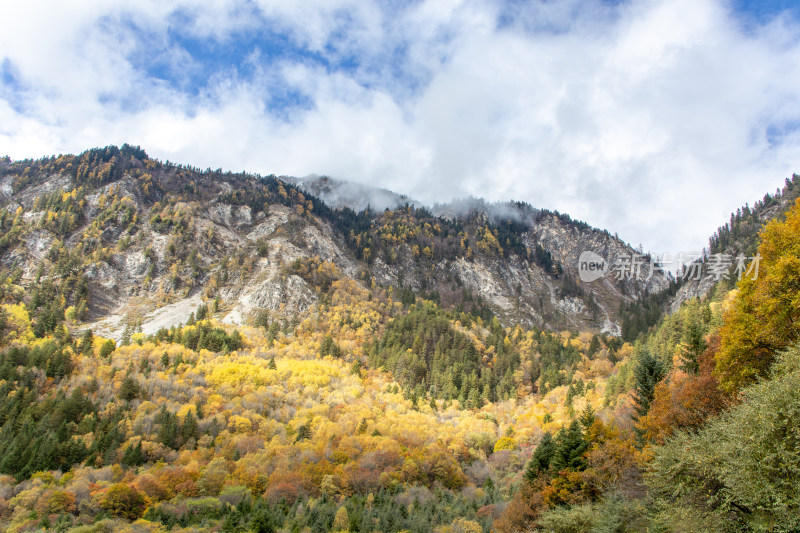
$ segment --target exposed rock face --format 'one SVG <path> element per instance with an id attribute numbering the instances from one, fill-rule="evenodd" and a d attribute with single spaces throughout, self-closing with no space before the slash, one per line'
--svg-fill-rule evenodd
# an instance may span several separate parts
<path id="1" fill-rule="evenodd" d="M 618 256 L 630 255 L 634 250 L 615 237 L 561 215 L 518 205 L 493 205 L 471 201 L 472 215 L 489 221 L 507 216 L 525 224 L 521 239 L 529 253 L 537 247 L 547 251 L 562 271 L 547 270 L 531 258 L 532 254 L 456 256 L 449 259 L 418 261 L 405 252 L 389 265 L 379 257 L 370 263 L 357 256 L 334 224 L 306 210 L 307 199 L 300 198 L 294 206 L 275 203 L 251 209 L 245 190 L 244 205 L 226 201 L 247 186 L 246 178 L 209 180 L 188 200 L 172 198 L 168 190 L 198 190 L 196 175 L 163 174 L 160 188 L 143 186 L 142 174 L 125 174 L 110 183 L 84 188 L 76 227 L 61 235 L 41 221 L 48 213 L 34 210 L 40 196 L 72 192 L 77 185 L 66 175 L 46 175 L 19 188 L 9 176 L 1 177 L 0 196 L 9 214 L 22 205 L 28 226 L 19 243 L 3 251 L 0 260 L 6 268 L 21 267 L 24 281 L 32 279 L 54 245 L 71 250 L 92 249 L 81 258 L 89 292 L 89 316 L 102 330 L 118 335 L 125 322 L 139 324 L 144 332 L 185 321 L 200 302 L 216 299 L 226 321 L 236 323 L 249 320 L 261 308 L 287 316 L 300 315 L 318 300 L 318 291 L 289 268 L 295 261 L 314 258 L 334 264 L 342 275 L 368 283 L 408 288 L 421 295 L 439 297 L 444 305 L 477 300 L 489 306 L 503 322 L 550 328 L 590 329 L 618 333 L 620 303 L 666 287 L 667 279 L 659 273 L 647 281 L 616 279 L 613 272 L 591 283 L 580 282 L 577 259 L 588 249 L 612 261 Z M 343 207 L 377 206 L 376 198 L 395 206 L 414 202 L 393 193 L 325 179 L 304 182 L 304 186 Z M 438 215 L 461 221 L 464 203 L 434 208 Z M 109 215 L 109 205 L 123 206 Z"/>
<path id="2" fill-rule="evenodd" d="M 245 317 L 250 312 L 256 309 L 266 309 L 276 311 L 284 311 L 293 315 L 302 313 L 317 301 L 317 296 L 303 279 L 295 275 L 274 277 L 253 286 L 248 286 L 238 298 L 239 304 L 236 308 L 240 316 Z"/>
<path id="3" fill-rule="evenodd" d="M 36 261 L 42 261 L 51 247 L 55 237 L 48 231 L 44 230 L 38 230 L 31 232 L 25 242 L 25 251 L 27 252 L 27 256 Z M 33 264 L 28 265 L 33 267 Z"/>
<path id="4" fill-rule="evenodd" d="M 690 280 L 680 287 L 670 303 L 668 309 L 669 313 L 673 313 L 677 311 L 683 302 L 688 301 L 694 298 L 704 298 L 714 286 L 716 282 L 713 278 L 706 277 L 699 280 Z"/>
<path id="5" fill-rule="evenodd" d="M 246 227 L 252 224 L 252 218 L 251 209 L 247 206 L 235 206 L 224 204 L 215 204 L 209 210 L 209 219 L 218 225 L 230 228 L 232 227 L 239 228 Z"/>

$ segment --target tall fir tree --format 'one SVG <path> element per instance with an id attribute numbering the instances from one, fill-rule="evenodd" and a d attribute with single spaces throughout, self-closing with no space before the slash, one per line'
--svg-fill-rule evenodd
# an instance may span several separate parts
<path id="1" fill-rule="evenodd" d="M 654 397 L 656 385 L 665 376 L 666 371 L 662 362 L 647 349 L 644 348 L 639 351 L 634 372 L 634 388 L 633 392 L 634 408 L 635 412 L 634 419 L 638 421 L 642 417 L 646 415 L 649 410 Z"/>

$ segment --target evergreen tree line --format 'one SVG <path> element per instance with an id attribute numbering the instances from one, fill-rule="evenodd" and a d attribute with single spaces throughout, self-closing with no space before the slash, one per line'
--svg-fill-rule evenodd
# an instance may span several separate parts
<path id="1" fill-rule="evenodd" d="M 768 220 L 768 212 L 780 205 L 779 215 L 791 208 L 795 200 L 800 194 L 800 175 L 794 173 L 791 178 L 786 178 L 783 188 L 776 191 L 774 195 L 767 193 L 762 200 L 757 201 L 752 208 L 747 204 L 730 215 L 730 221 L 719 228 L 709 240 L 709 249 L 711 254 L 724 252 L 731 254 L 742 253 L 747 256 L 754 255 L 759 242 L 759 233 Z M 773 215 L 771 218 L 778 218 Z"/>
<path id="2" fill-rule="evenodd" d="M 630 303 L 620 302 L 621 332 L 622 340 L 633 342 L 641 335 L 657 324 L 664 314 L 664 307 L 677 293 L 683 283 L 683 278 L 676 280 L 670 280 L 668 287 L 661 291 L 654 293 L 645 293 Z"/>
<path id="3" fill-rule="evenodd" d="M 170 342 L 183 345 L 192 350 L 197 351 L 204 349 L 215 352 L 230 352 L 242 348 L 242 338 L 240 333 L 236 330 L 229 334 L 224 329 L 213 326 L 206 321 L 197 322 L 192 313 L 186 327 L 180 327 L 162 328 L 149 339 L 155 342 Z"/>
<path id="4" fill-rule="evenodd" d="M 412 497 L 410 503 L 405 503 L 406 498 L 401 491 L 385 489 L 366 495 L 356 494 L 340 500 L 324 494 L 312 502 L 306 498 L 289 501 L 282 499 L 275 501 L 251 496 L 238 497 L 231 491 L 231 497 L 240 501 L 232 505 L 226 505 L 215 499 L 198 500 L 195 504 L 178 509 L 168 504 L 160 504 L 149 508 L 144 515 L 145 519 L 162 524 L 168 528 L 218 525 L 221 532 L 272 532 L 280 530 L 320 533 L 331 531 L 369 532 L 376 531 L 407 531 L 411 533 L 428 533 L 437 526 L 461 522 L 469 527 L 477 527 L 484 532 L 490 532 L 492 519 L 490 514 L 479 514 L 479 510 L 502 499 L 489 478 L 480 497 L 471 497 L 442 488 L 429 492 L 423 488 L 420 497 Z M 224 490 L 220 498 L 227 498 Z"/>
<path id="5" fill-rule="evenodd" d="M 394 376 L 409 392 L 421 397 L 430 396 L 447 400 L 457 399 L 465 405 L 478 408 L 485 401 L 495 401 L 515 394 L 513 374 L 520 364 L 519 354 L 504 345 L 505 332 L 496 319 L 490 322 L 491 332 L 487 340 L 487 347 L 494 346 L 496 350 L 491 363 L 484 360 L 486 354 L 478 351 L 469 337 L 455 330 L 447 314 L 429 301 L 414 305 L 408 313 L 391 321 L 381 339 L 372 344 L 369 355 L 369 363 L 375 367 L 383 367 L 392 372 Z"/>

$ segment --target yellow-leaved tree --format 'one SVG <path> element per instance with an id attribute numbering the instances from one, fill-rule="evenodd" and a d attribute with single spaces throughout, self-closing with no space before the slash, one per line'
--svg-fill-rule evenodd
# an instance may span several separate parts
<path id="1" fill-rule="evenodd" d="M 761 242 L 757 252 L 761 257 L 757 277 L 753 271 L 743 276 L 738 285 L 739 290 L 725 314 L 721 334 L 721 345 L 716 362 L 716 368 L 722 387 L 729 392 L 734 392 L 764 376 L 771 365 L 776 353 L 797 341 L 800 333 L 800 198 L 781 221 L 774 220 L 768 224 L 761 234 Z"/>

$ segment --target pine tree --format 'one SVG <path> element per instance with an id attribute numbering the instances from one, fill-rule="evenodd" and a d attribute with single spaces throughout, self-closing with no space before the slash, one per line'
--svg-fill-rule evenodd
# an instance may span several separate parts
<path id="1" fill-rule="evenodd" d="M 276 320 L 270 324 L 267 339 L 269 348 L 273 348 L 272 347 L 277 336 L 280 331 L 280 323 Z"/>
<path id="2" fill-rule="evenodd" d="M 594 422 L 596 417 L 591 405 L 587 405 L 581 414 L 579 420 L 581 424 L 586 432 L 591 427 Z"/>
<path id="3" fill-rule="evenodd" d="M 555 450 L 550 465 L 556 471 L 560 471 L 566 469 L 582 470 L 586 466 L 584 458 L 584 454 L 587 450 L 589 444 L 584 437 L 580 424 L 577 420 L 573 420 L 569 427 L 561 429 L 555 439 Z"/>
<path id="4" fill-rule="evenodd" d="M 699 370 L 699 366 L 698 359 L 707 346 L 704 337 L 704 328 L 699 313 L 690 313 L 684 325 L 683 338 L 684 345 L 686 345 L 681 354 L 681 369 L 687 373 L 696 374 Z"/>
<path id="5" fill-rule="evenodd" d="M 122 464 L 128 466 L 139 466 L 144 463 L 144 459 L 141 445 L 141 441 L 139 441 L 136 446 L 130 445 L 126 448 L 123 454 L 121 461 Z"/>
<path id="6" fill-rule="evenodd" d="M 526 482 L 531 483 L 542 473 L 548 470 L 555 452 L 555 446 L 550 432 L 545 432 L 528 464 L 524 477 Z"/>
<path id="7" fill-rule="evenodd" d="M 250 530 L 256 533 L 274 533 L 275 529 L 267 508 L 262 508 L 254 513 L 250 522 Z"/>
<path id="8" fill-rule="evenodd" d="M 642 417 L 648 412 L 653 399 L 656 385 L 665 376 L 665 370 L 661 361 L 645 348 L 640 350 L 638 356 L 636 365 L 634 368 L 634 385 L 633 398 L 635 403 L 634 408 L 636 413 L 635 418 L 637 420 Z"/>
<path id="9" fill-rule="evenodd" d="M 298 428 L 295 442 L 297 442 L 310 439 L 311 435 L 311 429 L 307 424 L 303 424 Z"/>
<path id="10" fill-rule="evenodd" d="M 186 413 L 186 415 L 181 426 L 181 433 L 180 433 L 182 441 L 185 443 L 191 439 L 196 439 L 198 435 L 198 426 L 197 421 L 191 410 Z"/>
<path id="11" fill-rule="evenodd" d="M 599 351 L 601 347 L 600 340 L 598 335 L 594 335 L 591 340 L 590 345 L 587 352 L 587 357 L 591 358 Z"/>
<path id="12" fill-rule="evenodd" d="M 109 356 L 114 352 L 116 348 L 116 344 L 113 340 L 109 339 L 101 346 L 100 352 L 100 356 L 105 358 Z"/>
<path id="13" fill-rule="evenodd" d="M 130 401 L 136 398 L 140 395 L 140 388 L 138 384 L 135 379 L 128 375 L 123 380 L 120 387 L 119 395 L 120 399 L 126 401 Z"/>
<path id="14" fill-rule="evenodd" d="M 131 337 L 133 332 L 133 329 L 130 323 L 126 323 L 125 327 L 123 331 L 120 343 L 124 346 L 130 344 Z"/>
<path id="15" fill-rule="evenodd" d="M 90 354 L 93 346 L 93 333 L 90 328 L 83 333 L 80 344 L 80 352 L 83 354 Z"/>
<path id="16" fill-rule="evenodd" d="M 163 408 L 156 419 L 161 425 L 157 435 L 158 441 L 168 447 L 174 448 L 175 446 L 176 437 L 179 432 L 177 416 Z"/>

